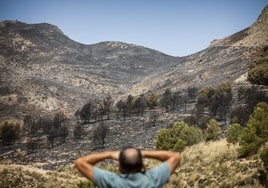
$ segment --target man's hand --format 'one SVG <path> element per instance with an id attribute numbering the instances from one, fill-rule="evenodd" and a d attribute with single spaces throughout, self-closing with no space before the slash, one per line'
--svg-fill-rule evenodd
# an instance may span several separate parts
<path id="1" fill-rule="evenodd" d="M 172 174 L 180 163 L 181 158 L 179 154 L 174 152 L 169 151 L 157 150 L 142 150 L 141 152 L 143 157 L 146 158 L 150 158 L 162 161 L 163 162 L 167 162 L 169 166 L 170 171 Z"/>
<path id="2" fill-rule="evenodd" d="M 119 159 L 119 157 L 120 151 L 114 151 L 112 152 L 111 153 L 111 159 L 118 161 Z"/>

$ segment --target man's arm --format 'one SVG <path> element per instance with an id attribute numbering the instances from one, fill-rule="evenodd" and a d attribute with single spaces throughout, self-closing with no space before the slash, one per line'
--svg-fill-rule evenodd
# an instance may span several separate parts
<path id="1" fill-rule="evenodd" d="M 79 158 L 75 161 L 75 165 L 80 172 L 87 178 L 93 182 L 94 182 L 94 165 L 100 161 L 107 159 L 119 160 L 119 151 L 105 151 L 103 152 L 89 154 L 85 156 Z"/>
<path id="2" fill-rule="evenodd" d="M 143 157 L 146 158 L 150 158 L 162 161 L 163 162 L 167 162 L 171 173 L 173 173 L 174 172 L 176 168 L 179 164 L 181 160 L 181 156 L 177 153 L 169 151 L 157 150 L 142 150 L 141 152 Z"/>

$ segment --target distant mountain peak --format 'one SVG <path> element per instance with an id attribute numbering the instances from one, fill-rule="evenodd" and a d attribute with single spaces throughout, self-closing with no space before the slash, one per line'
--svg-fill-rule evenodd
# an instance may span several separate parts
<path id="1" fill-rule="evenodd" d="M 0 23 L 0 28 L 2 29 L 6 27 L 13 27 L 17 29 L 20 28 L 25 30 L 28 29 L 32 29 L 37 30 L 35 29 L 44 30 L 50 30 L 52 32 L 58 32 L 62 34 L 64 33 L 56 26 L 48 23 L 44 23 L 30 24 L 22 22 L 15 20 L 5 20 L 1 22 Z"/>
<path id="2" fill-rule="evenodd" d="M 262 23 L 267 23 L 268 19 L 268 5 L 266 5 L 264 9 L 263 9 L 256 22 L 259 23 L 257 22 Z"/>

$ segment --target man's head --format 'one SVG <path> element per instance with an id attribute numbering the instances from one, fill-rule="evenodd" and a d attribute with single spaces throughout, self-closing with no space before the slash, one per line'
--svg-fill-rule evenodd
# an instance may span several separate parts
<path id="1" fill-rule="evenodd" d="M 124 174 L 135 173 L 139 172 L 143 172 L 144 168 L 143 162 L 142 159 L 142 155 L 140 150 L 133 147 L 127 147 L 122 150 L 121 151 L 119 157 L 120 172 Z"/>

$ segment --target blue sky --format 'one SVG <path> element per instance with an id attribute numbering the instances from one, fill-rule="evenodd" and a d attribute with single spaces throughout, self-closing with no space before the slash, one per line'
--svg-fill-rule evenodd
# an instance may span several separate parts
<path id="1" fill-rule="evenodd" d="M 92 44 L 104 41 L 119 41 L 143 46 L 157 50 L 173 56 L 183 56 L 192 54 L 208 47 L 212 40 L 226 37 L 251 25 L 257 18 L 264 7 L 268 4 L 268 0 L 0 0 L 0 21 L 7 20 L 16 20 L 28 23 L 41 23 L 46 22 L 58 26 L 67 36 L 76 41 L 85 44 Z"/>

